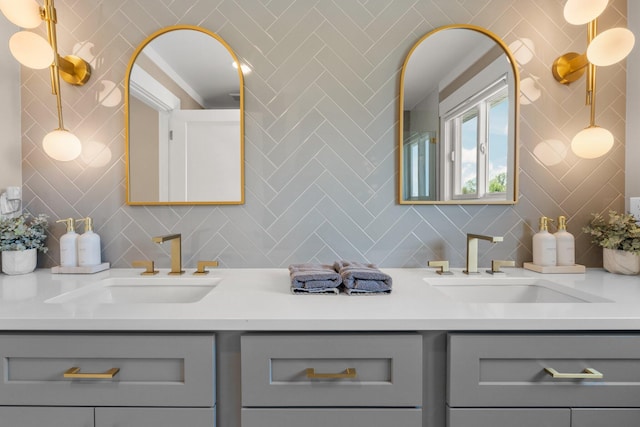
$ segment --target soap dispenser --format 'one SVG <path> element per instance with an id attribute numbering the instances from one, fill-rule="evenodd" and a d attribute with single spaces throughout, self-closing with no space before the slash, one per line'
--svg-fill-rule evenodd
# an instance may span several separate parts
<path id="1" fill-rule="evenodd" d="M 58 223 L 66 223 L 67 231 L 60 239 L 60 266 L 65 267 L 77 267 L 77 245 L 78 235 L 75 231 L 75 222 L 73 218 L 68 218 L 55 221 Z"/>
<path id="2" fill-rule="evenodd" d="M 575 239 L 573 235 L 567 231 L 566 224 L 566 216 L 558 216 L 558 229 L 554 236 L 556 240 L 557 262 L 557 266 L 571 266 L 575 265 Z"/>
<path id="3" fill-rule="evenodd" d="M 79 236 L 77 244 L 78 252 L 78 264 L 80 267 L 89 266 L 96 266 L 101 264 L 100 236 L 93 231 L 93 223 L 91 217 L 87 217 L 76 221 L 80 222 L 84 222 L 85 226 L 84 233 Z"/>
<path id="4" fill-rule="evenodd" d="M 548 230 L 548 222 L 552 220 L 544 216 L 540 218 L 539 227 L 539 231 L 533 237 L 533 264 L 540 266 L 555 266 L 557 261 L 556 243 L 556 239 Z"/>

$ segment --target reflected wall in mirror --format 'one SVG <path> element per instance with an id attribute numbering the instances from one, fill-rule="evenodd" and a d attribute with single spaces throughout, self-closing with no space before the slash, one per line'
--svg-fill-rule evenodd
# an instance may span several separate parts
<path id="1" fill-rule="evenodd" d="M 218 204 L 244 204 L 244 120 L 243 71 L 234 52 L 218 35 L 202 28 L 191 26 L 175 26 L 162 29 L 151 35 L 136 49 L 129 63 L 125 83 L 125 113 L 127 160 L 127 203 L 131 205 Z"/>
<path id="2" fill-rule="evenodd" d="M 497 36 L 482 28 L 468 25 L 451 25 L 434 30 L 420 39 L 409 52 L 402 68 L 399 99 L 399 179 L 398 198 L 400 204 L 516 204 L 518 170 L 517 153 L 519 76 L 515 61 L 507 46 Z"/>

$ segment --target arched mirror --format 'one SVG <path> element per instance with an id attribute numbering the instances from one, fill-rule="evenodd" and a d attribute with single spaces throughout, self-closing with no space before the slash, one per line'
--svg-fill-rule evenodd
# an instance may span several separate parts
<path id="1" fill-rule="evenodd" d="M 243 72 L 233 51 L 218 35 L 202 28 L 191 26 L 175 26 L 162 29 L 151 35 L 136 49 L 129 63 L 125 83 L 125 113 L 127 161 L 127 203 L 131 205 L 226 204 L 244 204 L 244 149 Z"/>
<path id="2" fill-rule="evenodd" d="M 479 27 L 464 25 L 452 25 L 434 30 L 420 39 L 409 52 L 402 68 L 399 101 L 399 204 L 516 204 L 518 171 L 517 154 L 519 76 L 515 61 L 507 46 L 496 35 Z"/>

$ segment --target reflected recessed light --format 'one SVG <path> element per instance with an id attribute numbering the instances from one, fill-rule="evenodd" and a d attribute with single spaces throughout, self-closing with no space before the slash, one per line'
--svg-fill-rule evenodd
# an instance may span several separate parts
<path id="1" fill-rule="evenodd" d="M 534 149 L 533 154 L 541 163 L 547 166 L 553 166 L 559 164 L 566 158 L 568 151 L 568 147 L 559 140 L 550 139 L 540 142 Z"/>
<path id="2" fill-rule="evenodd" d="M 524 65 L 530 62 L 534 58 L 535 52 L 535 46 L 534 42 L 530 39 L 526 38 L 521 38 L 513 42 L 509 47 L 513 53 L 516 60 L 520 65 Z"/>
<path id="3" fill-rule="evenodd" d="M 243 73 L 244 74 L 248 74 L 252 71 L 250 67 L 249 66 L 245 64 L 241 64 L 241 69 Z M 234 61 L 232 64 L 233 67 L 237 69 L 238 68 L 238 64 Z"/>

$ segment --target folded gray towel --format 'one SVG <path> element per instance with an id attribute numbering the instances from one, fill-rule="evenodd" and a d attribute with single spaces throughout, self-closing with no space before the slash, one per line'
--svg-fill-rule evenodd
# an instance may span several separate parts
<path id="1" fill-rule="evenodd" d="M 336 288 L 341 284 L 342 280 L 341 276 L 334 269 L 332 265 L 316 264 L 291 264 L 289 268 L 292 289 L 304 289 L 311 290 Z"/>
<path id="2" fill-rule="evenodd" d="M 369 292 L 390 293 L 392 286 L 392 280 L 390 276 L 382 272 L 374 265 L 342 260 L 334 262 L 334 269 L 339 273 L 342 278 L 342 282 L 347 289 L 348 294 L 364 292 Z M 357 291 L 351 293 L 349 290 Z"/>
<path id="3" fill-rule="evenodd" d="M 338 295 L 341 291 L 337 288 L 311 288 L 307 289 L 303 288 L 295 288 L 291 285 L 291 292 L 295 295 L 321 295 L 325 294 L 330 295 Z"/>
<path id="4" fill-rule="evenodd" d="M 358 289 L 352 289 L 344 287 L 344 293 L 350 296 L 367 296 L 374 295 L 389 294 L 391 293 L 391 289 L 384 290 L 380 291 L 362 290 Z"/>

